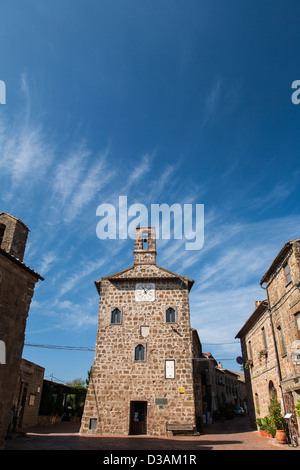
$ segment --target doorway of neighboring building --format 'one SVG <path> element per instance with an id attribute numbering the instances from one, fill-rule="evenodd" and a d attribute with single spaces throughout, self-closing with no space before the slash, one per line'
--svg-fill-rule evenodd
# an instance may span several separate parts
<path id="1" fill-rule="evenodd" d="M 130 418 L 129 435 L 147 435 L 147 401 L 130 401 Z"/>

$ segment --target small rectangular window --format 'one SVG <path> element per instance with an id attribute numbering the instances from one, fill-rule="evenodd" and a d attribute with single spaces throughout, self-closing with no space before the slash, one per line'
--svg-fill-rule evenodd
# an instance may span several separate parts
<path id="1" fill-rule="evenodd" d="M 89 429 L 92 430 L 96 430 L 97 428 L 97 419 L 93 418 L 89 420 Z"/>
<path id="2" fill-rule="evenodd" d="M 279 338 L 280 341 L 281 349 L 282 356 L 285 356 L 286 354 L 286 349 L 283 335 L 282 330 L 280 326 L 279 325 L 277 329 Z"/>
<path id="3" fill-rule="evenodd" d="M 263 343 L 264 346 L 267 350 L 267 343 L 265 329 L 263 326 L 261 330 L 262 331 Z"/>
<path id="4" fill-rule="evenodd" d="M 252 351 L 251 340 L 250 342 L 249 340 L 248 345 L 249 358 L 253 360 L 253 356 Z"/>
<path id="5" fill-rule="evenodd" d="M 291 281 L 291 276 L 290 269 L 288 264 L 287 262 L 284 266 L 285 275 L 286 277 L 287 283 L 290 283 Z"/>
<path id="6" fill-rule="evenodd" d="M 30 394 L 29 399 L 29 406 L 33 406 L 35 403 L 35 394 Z"/>

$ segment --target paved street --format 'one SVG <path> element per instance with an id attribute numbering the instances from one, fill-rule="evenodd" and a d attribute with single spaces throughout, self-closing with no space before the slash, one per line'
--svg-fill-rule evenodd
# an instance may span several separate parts
<path id="1" fill-rule="evenodd" d="M 191 451 L 212 450 L 299 450 L 299 447 L 291 447 L 287 445 L 279 445 L 275 439 L 261 437 L 258 431 L 253 431 L 249 425 L 248 417 L 237 417 L 224 423 L 219 422 L 205 426 L 204 433 L 199 436 L 181 436 L 160 438 L 147 436 L 131 436 L 127 437 L 115 436 L 90 437 L 78 435 L 79 425 L 74 423 L 64 423 L 50 427 L 41 427 L 29 430 L 24 437 L 19 437 L 7 440 L 5 450 L 103 450 L 127 451 L 134 450 L 138 451 L 153 450 Z"/>

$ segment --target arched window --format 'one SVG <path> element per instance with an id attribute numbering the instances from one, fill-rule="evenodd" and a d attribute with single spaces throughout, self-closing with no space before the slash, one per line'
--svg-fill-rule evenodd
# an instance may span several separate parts
<path id="1" fill-rule="evenodd" d="M 144 361 L 145 359 L 145 349 L 144 345 L 140 344 L 135 347 L 135 361 Z"/>
<path id="2" fill-rule="evenodd" d="M 277 398 L 277 392 L 273 382 L 271 380 L 269 383 L 269 397 L 271 401 L 273 398 Z"/>
<path id="3" fill-rule="evenodd" d="M 121 311 L 117 308 L 116 308 L 112 311 L 111 318 L 111 323 L 114 324 L 120 324 L 121 322 Z"/>
<path id="4" fill-rule="evenodd" d="M 255 405 L 256 413 L 259 414 L 260 414 L 260 406 L 259 397 L 257 393 L 255 393 Z"/>
<path id="5" fill-rule="evenodd" d="M 166 322 L 169 323 L 175 323 L 175 310 L 171 307 L 166 310 Z"/>
<path id="6" fill-rule="evenodd" d="M 148 233 L 146 230 L 144 233 L 143 231 L 142 238 L 142 249 L 144 250 L 148 250 Z"/>

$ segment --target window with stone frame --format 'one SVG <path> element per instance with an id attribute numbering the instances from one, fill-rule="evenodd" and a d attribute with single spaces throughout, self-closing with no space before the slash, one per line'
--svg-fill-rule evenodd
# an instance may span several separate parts
<path id="1" fill-rule="evenodd" d="M 122 322 L 122 314 L 120 309 L 116 308 L 114 308 L 111 313 L 111 324 L 121 324 Z"/>
<path id="2" fill-rule="evenodd" d="M 287 284 L 291 282 L 292 281 L 291 276 L 290 269 L 288 263 L 285 263 L 283 267 L 284 268 L 285 276 Z"/>
<path id="3" fill-rule="evenodd" d="M 146 350 L 145 345 L 141 344 L 139 344 L 135 346 L 134 358 L 135 362 L 145 362 L 146 358 Z"/>
<path id="4" fill-rule="evenodd" d="M 286 350 L 285 343 L 281 326 L 279 326 L 278 325 L 277 330 L 279 341 L 280 351 L 282 356 L 285 356 L 286 354 Z"/>
<path id="5" fill-rule="evenodd" d="M 261 328 L 263 343 L 263 345 L 265 349 L 268 349 L 266 334 L 265 329 L 264 327 Z"/>
<path id="6" fill-rule="evenodd" d="M 249 360 L 250 358 L 253 362 L 253 360 L 252 345 L 250 340 L 248 343 L 248 352 Z"/>
<path id="7" fill-rule="evenodd" d="M 176 310 L 174 308 L 170 307 L 166 310 L 166 323 L 175 323 L 177 319 L 176 318 Z"/>

